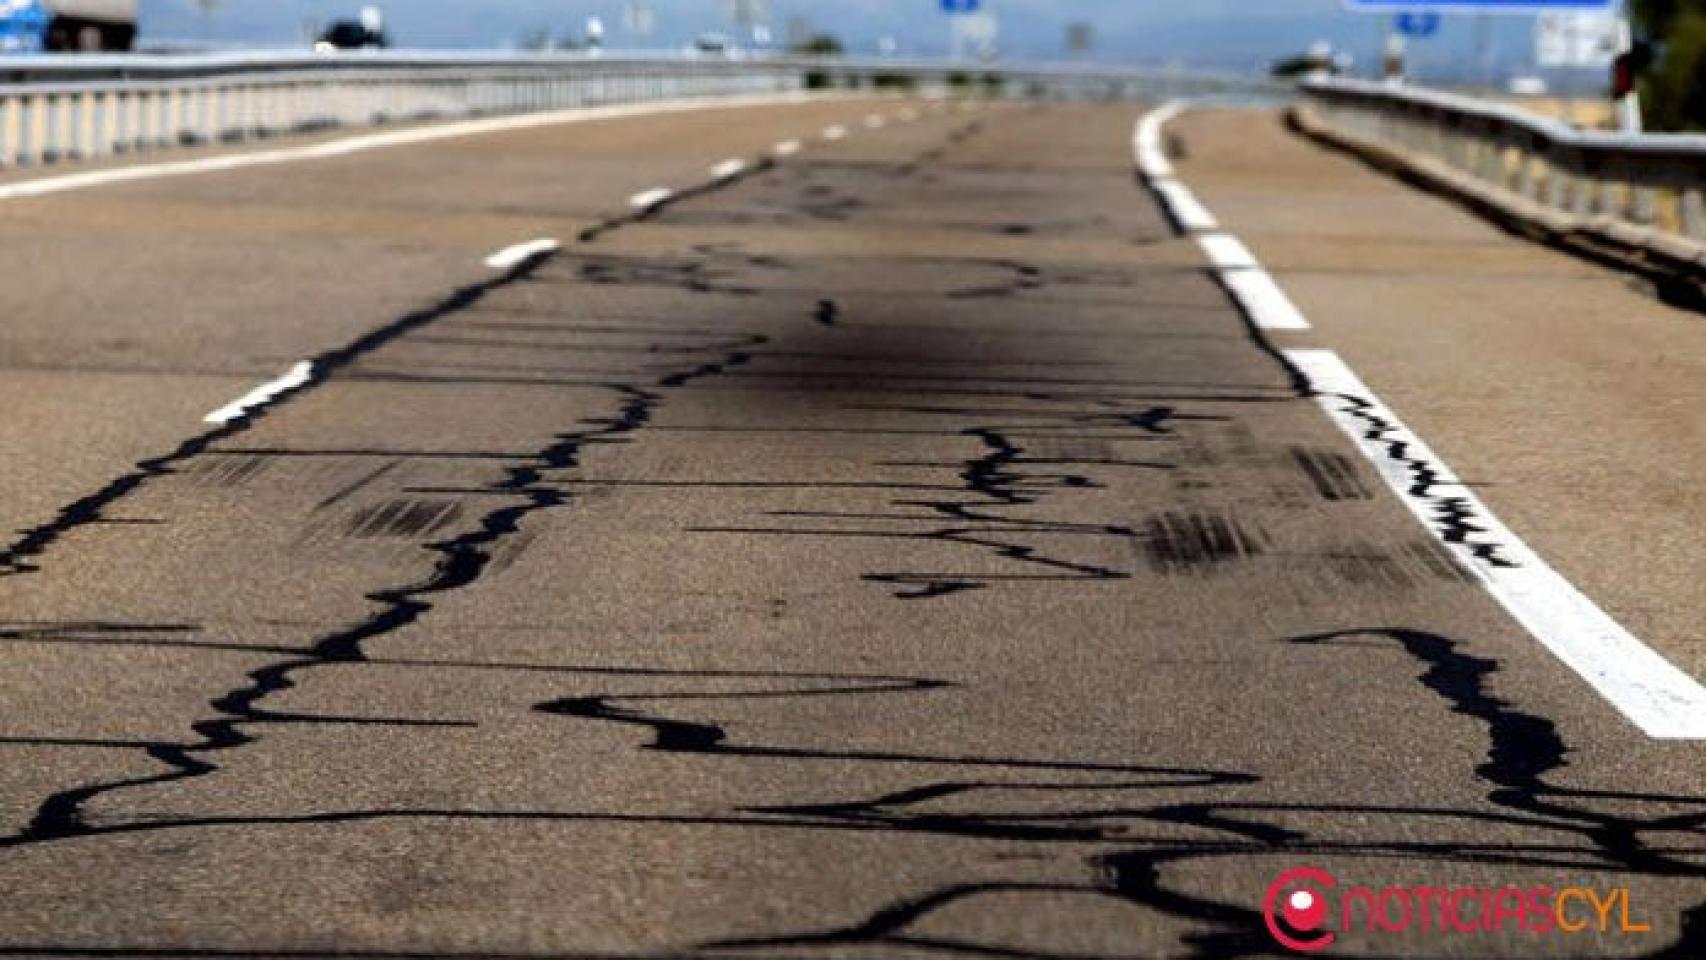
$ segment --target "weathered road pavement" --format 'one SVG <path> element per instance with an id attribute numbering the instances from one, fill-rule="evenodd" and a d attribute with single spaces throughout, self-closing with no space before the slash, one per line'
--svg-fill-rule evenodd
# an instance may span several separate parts
<path id="1" fill-rule="evenodd" d="M 126 235 L 121 254 L 164 264 L 133 293 L 149 322 L 100 317 L 149 343 L 88 351 L 80 304 L 122 302 L 116 280 L 35 320 L 6 347 L 40 378 L 154 374 L 101 417 L 158 442 L 98 477 L 79 466 L 81 507 L 20 518 L 0 579 L 1 956 L 1131 957 L 1271 955 L 1261 897 L 1282 870 L 1312 864 L 1356 885 L 1627 887 L 1644 934 L 1347 934 L 1334 956 L 1700 956 L 1706 882 L 1706 761 L 1695 743 L 1650 741 L 1543 650 L 1433 544 L 1244 320 L 1134 179 L 1128 137 L 1137 107 L 1007 107 L 902 120 L 893 102 L 876 130 L 856 103 L 775 108 L 697 128 L 754 154 L 776 136 L 811 140 L 800 155 L 576 239 L 628 195 L 716 156 L 648 169 L 658 145 L 691 143 L 678 118 L 629 121 L 33 201 L 31 216 L 106 217 L 172 209 L 191 249 Z M 320 378 L 255 415 L 219 429 L 196 419 L 255 385 L 230 355 L 266 374 L 318 357 Z M 487 274 L 433 223 L 485 248 L 554 234 L 565 249 Z M 186 269 L 224 243 L 242 284 Z M 193 382 L 206 394 L 184 418 L 172 385 Z M 269 267 L 254 237 L 292 236 Z M 833 143 L 813 136 L 827 122 L 856 130 Z M 339 223 L 348 249 L 315 247 Z M 239 226 L 206 215 L 223 197 Z M 74 449 L 76 433 L 34 441 Z"/>

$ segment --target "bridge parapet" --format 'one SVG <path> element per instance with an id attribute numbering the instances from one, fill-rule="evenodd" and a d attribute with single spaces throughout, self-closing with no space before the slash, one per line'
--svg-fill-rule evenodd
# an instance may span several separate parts
<path id="1" fill-rule="evenodd" d="M 918 89 L 986 96 L 1177 97 L 1249 98 L 1285 96 L 1286 88 L 1255 79 L 1178 71 L 1140 71 L 1079 65 L 971 66 L 943 61 L 796 57 L 720 57 L 633 53 L 499 53 L 380 51 L 325 55 L 261 52 L 178 55 L 119 55 L 0 57 L 0 166 L 27 166 L 212 142 L 232 142 L 314 130 L 534 112 L 673 98 L 786 93 L 806 89 Z"/>
<path id="2" fill-rule="evenodd" d="M 1677 134 L 1634 135 L 1581 129 L 1507 105 L 1446 92 L 1335 78 L 1303 81 L 1303 106 L 1295 115 L 1308 131 L 1366 152 L 1375 151 L 1425 177 L 1550 231 L 1592 235 L 1671 258 L 1706 266 L 1706 136 Z"/>

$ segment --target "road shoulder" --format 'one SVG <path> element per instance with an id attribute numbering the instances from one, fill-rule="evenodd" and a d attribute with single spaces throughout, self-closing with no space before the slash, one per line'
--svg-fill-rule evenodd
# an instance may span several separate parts
<path id="1" fill-rule="evenodd" d="M 1253 123 L 1250 114 L 1208 111 L 1186 115 L 1170 127 L 1184 154 L 1177 162 L 1180 176 L 1246 242 L 1318 328 L 1310 337 L 1280 335 L 1283 346 L 1327 345 L 1342 354 L 1518 534 L 1611 615 L 1693 676 L 1706 675 L 1706 638 L 1699 626 L 1706 593 L 1696 573 L 1706 567 L 1706 546 L 1696 535 L 1706 493 L 1697 481 L 1706 453 L 1706 318 L 1662 304 L 1627 277 L 1508 235 L 1448 202 L 1422 193 L 1289 133 L 1276 113 Z"/>

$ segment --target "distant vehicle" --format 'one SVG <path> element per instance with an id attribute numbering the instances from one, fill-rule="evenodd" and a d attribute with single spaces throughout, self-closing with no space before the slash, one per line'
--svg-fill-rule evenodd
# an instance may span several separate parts
<path id="1" fill-rule="evenodd" d="M 383 16 L 378 7 L 367 7 L 362 9 L 359 19 L 334 21 L 320 35 L 313 46 L 317 51 L 326 53 L 342 50 L 381 49 L 389 47 L 389 40 L 384 30 Z"/>
<path id="2" fill-rule="evenodd" d="M 1349 56 L 1341 52 L 1336 52 L 1330 44 L 1324 41 L 1317 41 L 1311 45 L 1306 53 L 1276 61 L 1270 68 L 1271 75 L 1280 78 L 1288 78 L 1337 75 L 1348 71 L 1351 65 Z"/>
<path id="3" fill-rule="evenodd" d="M 695 38 L 687 48 L 688 52 L 696 55 L 733 58 L 739 56 L 740 52 L 733 41 L 728 35 L 719 33 L 704 33 Z"/>
<path id="4" fill-rule="evenodd" d="M 1544 77 L 1523 75 L 1513 77 L 1509 80 L 1508 89 L 1511 94 L 1524 97 L 1541 97 L 1546 95 L 1550 90 Z"/>
<path id="5" fill-rule="evenodd" d="M 137 0 L 0 0 L 0 53 L 129 51 L 134 44 L 137 31 Z"/>

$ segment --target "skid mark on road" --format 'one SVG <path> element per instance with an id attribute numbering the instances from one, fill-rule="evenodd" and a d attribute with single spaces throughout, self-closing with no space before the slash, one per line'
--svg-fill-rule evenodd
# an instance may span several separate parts
<path id="1" fill-rule="evenodd" d="M 367 334 L 346 345 L 298 365 L 305 375 L 285 389 L 271 393 L 263 400 L 244 405 L 240 413 L 221 419 L 217 427 L 184 441 L 173 450 L 161 456 L 139 461 L 133 470 L 114 479 L 99 490 L 61 509 L 53 520 L 23 532 L 19 538 L 0 549 L 0 578 L 33 572 L 41 555 L 74 530 L 105 521 L 107 510 L 148 483 L 180 472 L 189 462 L 211 450 L 216 444 L 240 435 L 274 409 L 321 384 L 368 355 L 403 336 L 450 315 L 472 308 L 494 291 L 526 279 L 541 261 L 536 257 L 523 262 L 494 279 L 462 288 L 433 306 L 405 316 Z"/>
<path id="2" fill-rule="evenodd" d="M 1383 611 L 1399 581 L 1444 583 L 1428 601 L 1471 597 L 1433 540 L 1386 539 L 1351 521 L 1373 515 L 1360 474 L 1329 448 L 1301 374 L 1268 363 L 1226 307 L 1207 321 L 1224 379 L 1131 364 L 1150 345 L 1121 318 L 1099 337 L 1055 316 L 1060 288 L 1117 286 L 1109 300 L 1142 311 L 1116 272 L 950 257 L 928 269 L 969 274 L 929 289 L 969 289 L 993 269 L 1007 296 L 874 300 L 870 287 L 904 282 L 899 259 L 873 259 L 862 276 L 795 249 L 783 262 L 708 243 L 672 257 L 618 243 L 556 255 L 511 288 L 411 337 L 435 358 L 425 367 L 382 353 L 343 373 L 415 383 L 572 382 L 602 406 L 531 442 L 509 433 L 477 450 L 409 451 L 378 442 L 220 449 L 214 476 L 252 458 L 353 461 L 337 479 L 327 524 L 364 512 L 379 530 L 404 517 L 418 575 L 370 592 L 370 618 L 301 630 L 302 647 L 225 645 L 219 624 L 0 624 L 6 643 L 230 648 L 271 660 L 228 687 L 181 741 L 102 740 L 86 749 L 144 752 L 162 772 L 61 791 L 0 848 L 66 842 L 40 859 L 109 853 L 90 840 L 136 834 L 211 849 L 276 846 L 293 858 L 300 835 L 329 832 L 353 852 L 379 824 L 433 836 L 476 824 L 497 857 L 505 826 L 548 852 L 547 868 L 655 847 L 671 856 L 604 882 L 631 907 L 674 877 L 681 850 L 727 857 L 728 875 L 692 876 L 692 897 L 716 898 L 718 937 L 681 935 L 654 957 L 1269 956 L 1256 904 L 1273 867 L 1332 858 L 1430 877 L 1520 870 L 1696 882 L 1706 853 L 1706 801 L 1661 792 L 1604 794 L 1556 785 L 1590 750 L 1498 694 L 1533 678 L 1477 653 L 1480 641 L 1360 616 L 1332 631 L 1222 630 L 1200 619 L 1215 647 L 1176 645 L 1151 601 L 1225 602 L 1252 568 L 1294 578 L 1360 578 Z M 628 608 L 570 628 L 438 611 L 444 639 L 478 652 L 500 630 L 535 638 L 538 662 L 386 655 L 458 590 L 515 586 L 492 577 L 533 535 L 593 542 L 647 528 L 596 559 L 649 585 L 687 568 L 646 543 L 756 515 L 726 531 L 800 537 L 804 548 L 761 582 L 721 574 L 751 558 L 711 544 L 706 583 L 620 598 Z M 1320 783 L 1313 737 L 1333 725 L 1263 728 L 1287 681 L 1343 676 L 1447 741 L 1428 801 L 1368 802 L 1348 756 L 1344 781 Z M 275 808 L 225 804 L 238 748 L 254 748 L 252 773 L 305 749 L 320 770 L 357 760 L 388 724 L 408 728 L 435 758 L 381 801 L 360 790 L 274 797 Z M 396 683 L 406 670 L 459 693 L 409 716 L 365 715 L 337 682 Z M 1167 714 L 1201 707 L 1156 691 L 1220 669 L 1233 686 L 1211 692 L 1207 726 L 1275 735 L 1278 746 L 1217 741 Z M 562 764 L 589 787 L 510 794 L 488 772 L 513 763 Z M 491 481 L 384 489 L 376 480 L 438 459 Z M 168 934 L 94 947 L 102 955 L 208 953 Z M 879 208 L 870 185 L 911 186 L 877 171 L 841 184 L 855 219 Z M 823 901 L 814 872 L 843 864 L 884 874 Z M 1280 492 L 1297 501 L 1269 529 L 1242 510 Z M 579 500 L 591 523 L 556 532 L 540 516 Z M 75 954 L 88 944 L 6 944 L 0 955 Z M 1343 529 L 1286 541 L 1300 516 L 1342 521 Z M 513 707 L 530 727 L 477 731 L 496 706 Z M 1103 671 L 1128 683 L 1056 687 L 1062 676 Z M 822 669 L 740 669 L 797 657 L 823 661 Z M 207 777 L 188 799 L 146 787 Z M 315 918 L 336 925 L 346 906 L 315 901 Z M 579 612 L 568 574 L 544 581 Z M 1081 931 L 1117 944 L 1151 938 L 1129 950 L 1085 946 Z M 852 665 L 882 655 L 908 663 L 891 671 Z M 825 559 L 843 546 L 860 551 L 850 568 Z M 273 891 L 247 884 L 221 893 L 258 899 Z M 533 932 L 482 913 L 501 935 Z M 292 745 L 285 727 L 321 733 Z M 241 484 L 288 480 L 264 471 Z M 847 627 L 877 638 L 844 643 Z"/>
<path id="3" fill-rule="evenodd" d="M 1404 506 L 1432 531 L 1452 554 L 1535 638 L 1647 735 L 1663 739 L 1706 739 L 1706 688 L 1633 636 L 1547 564 L 1497 518 L 1439 457 L 1364 385 L 1340 359 L 1326 350 L 1293 350 L 1285 355 L 1313 384 L 1313 393 L 1330 417 L 1370 459 Z"/>
<path id="4" fill-rule="evenodd" d="M 620 402 L 608 418 L 598 418 L 504 468 L 504 479 L 478 493 L 516 501 L 487 511 L 475 526 L 423 548 L 437 556 L 433 572 L 421 582 L 367 593 L 379 610 L 363 622 L 322 637 L 285 660 L 249 672 L 245 682 L 210 701 L 217 715 L 191 724 L 196 742 L 141 742 L 134 747 L 168 769 L 160 774 L 85 785 L 63 791 L 43 800 L 27 826 L 11 837 L 0 837 L 0 847 L 30 845 L 104 832 L 85 819 L 89 802 L 123 791 L 203 777 L 218 772 L 217 755 L 256 743 L 252 727 L 278 723 L 444 727 L 469 726 L 461 722 L 393 717 L 304 715 L 275 711 L 263 705 L 267 699 L 296 687 L 300 672 L 329 666 L 359 664 L 368 659 L 363 644 L 411 625 L 433 608 L 431 597 L 475 584 L 519 535 L 528 515 L 568 503 L 568 488 L 545 483 L 546 476 L 577 466 L 584 448 L 625 437 L 645 427 L 666 394 L 750 361 L 749 347 L 767 342 L 762 334 L 733 337 L 737 348 L 645 383 L 606 384 Z M 406 316 L 301 366 L 302 381 L 245 407 L 220 428 L 188 441 L 167 457 L 143 462 L 137 470 L 62 512 L 59 522 L 30 532 L 0 556 L 0 574 L 26 573 L 38 569 L 27 562 L 75 527 L 101 520 L 101 511 L 153 478 L 171 476 L 216 444 L 249 428 L 273 407 L 321 383 L 385 347 L 449 315 L 469 310 L 498 289 L 536 280 L 541 267 L 554 256 L 555 245 L 528 253 L 501 277 L 460 290 L 435 307 Z M 452 532 L 463 511 L 459 502 L 409 498 L 358 511 L 346 532 L 350 537 L 418 537 Z M 734 184 L 739 176 L 719 180 L 696 193 Z M 705 353 L 705 347 L 668 347 L 679 354 Z M 634 220 L 629 217 L 603 226 L 605 233 Z"/>
<path id="5" fill-rule="evenodd" d="M 1503 606 L 1533 637 L 1638 728 L 1655 739 L 1706 740 L 1706 687 L 1639 640 L 1553 569 L 1495 516 L 1456 474 L 1376 396 L 1334 352 L 1316 349 L 1277 350 L 1262 331 L 1307 329 L 1308 325 L 1267 273 L 1249 274 L 1256 260 L 1240 242 L 1221 233 L 1196 238 L 1222 269 L 1245 272 L 1223 277 L 1250 322 L 1255 341 L 1289 372 L 1300 396 L 1316 399 L 1331 419 L 1357 445 L 1405 507 L 1442 543 L 1451 556 Z M 1171 164 L 1157 150 L 1162 126 L 1183 109 L 1171 104 L 1143 117 L 1134 140 L 1139 171 L 1150 181 L 1176 182 Z"/>
<path id="6" fill-rule="evenodd" d="M 371 592 L 366 596 L 381 609 L 365 621 L 316 640 L 304 654 L 249 672 L 248 681 L 211 701 L 219 715 L 191 724 L 201 740 L 188 743 L 160 742 L 145 745 L 147 755 L 170 769 L 166 773 L 80 787 L 48 797 L 25 829 L 11 838 L 0 838 L 0 846 L 38 843 L 97 833 L 102 828 L 86 821 L 83 810 L 92 801 L 115 792 L 210 775 L 218 770 L 217 755 L 257 742 L 252 728 L 272 724 L 458 726 L 454 721 L 344 716 L 312 716 L 271 710 L 264 701 L 296 686 L 303 671 L 338 665 L 357 665 L 367 660 L 364 644 L 410 626 L 433 609 L 432 597 L 470 586 L 482 578 L 500 545 L 518 534 L 528 515 L 567 504 L 571 494 L 546 480 L 548 475 L 576 467 L 587 445 L 632 435 L 648 424 L 667 392 L 747 361 L 747 354 L 731 354 L 661 378 L 654 386 L 612 385 L 620 404 L 609 417 L 590 421 L 587 429 L 565 434 L 521 463 L 504 468 L 504 479 L 481 492 L 515 502 L 486 511 L 476 526 L 424 548 L 438 557 L 432 574 L 418 583 Z M 462 513 L 459 505 L 448 501 L 396 500 L 357 515 L 360 521 L 347 532 L 355 537 L 425 535 L 446 532 Z"/>

